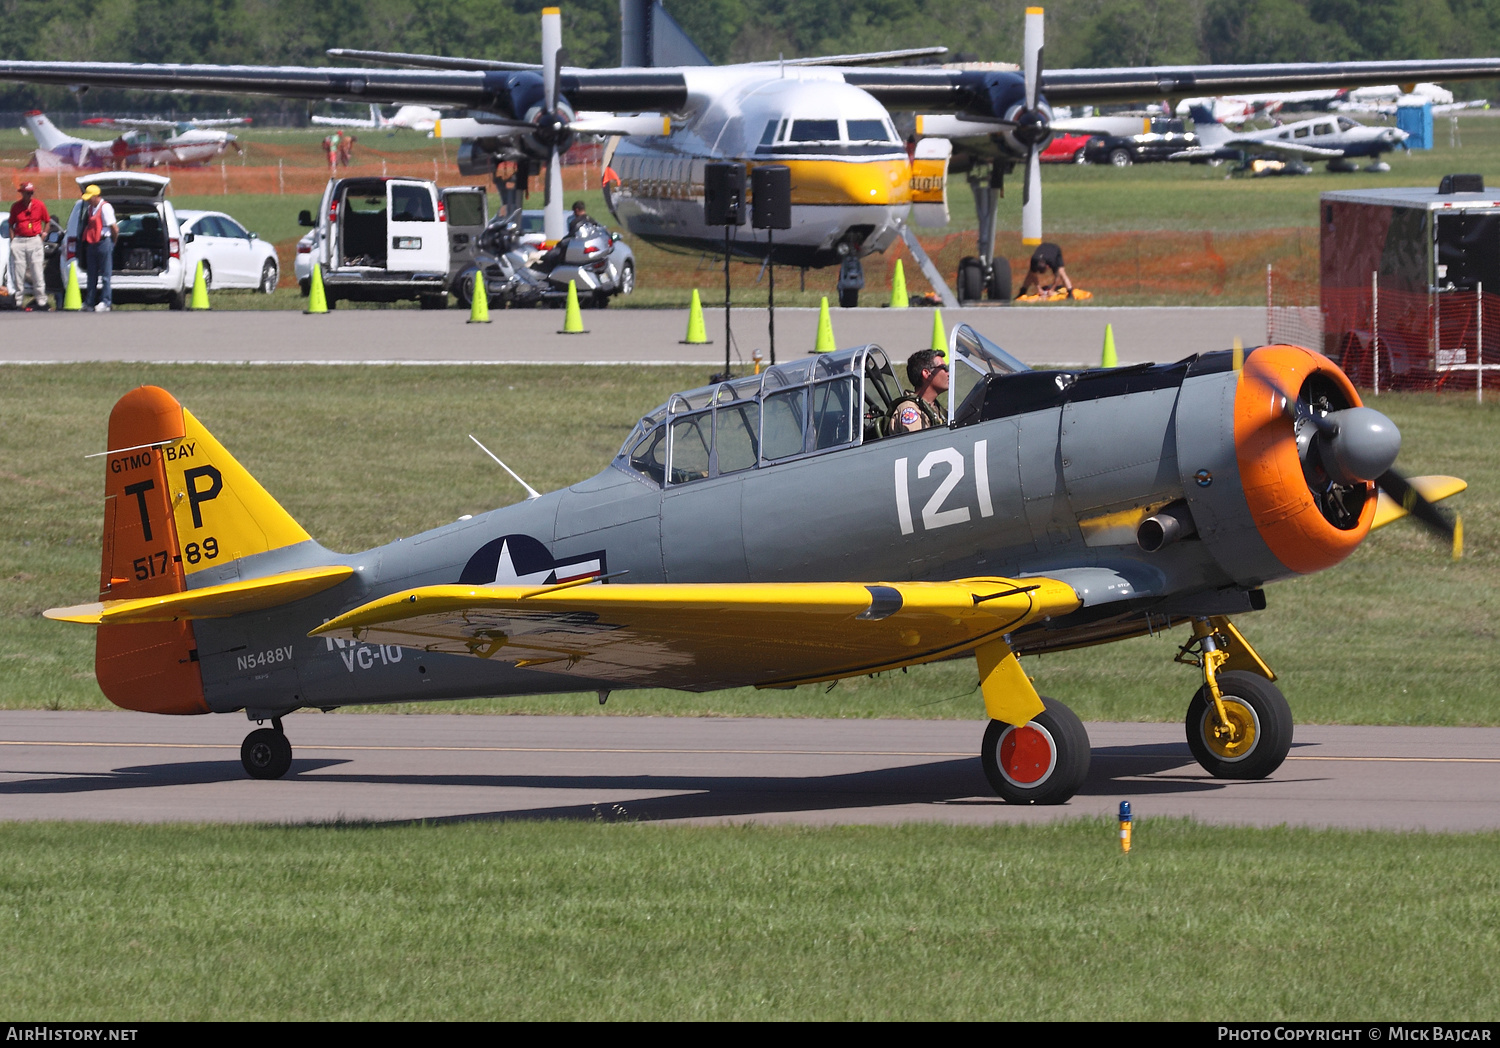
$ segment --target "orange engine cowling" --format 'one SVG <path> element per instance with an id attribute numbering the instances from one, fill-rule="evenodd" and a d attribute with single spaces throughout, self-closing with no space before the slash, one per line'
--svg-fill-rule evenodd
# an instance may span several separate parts
<path id="1" fill-rule="evenodd" d="M 1244 493 L 1256 530 L 1272 553 L 1290 571 L 1306 574 L 1329 568 L 1345 559 L 1368 534 L 1376 509 L 1376 492 L 1373 483 L 1339 490 L 1330 496 L 1310 475 L 1299 448 L 1312 434 L 1300 434 L 1284 408 L 1282 392 L 1335 410 L 1362 405 L 1359 395 L 1345 374 L 1331 360 L 1311 350 L 1283 345 L 1258 348 L 1246 362 L 1234 399 L 1234 431 L 1235 453 Z"/>
<path id="2" fill-rule="evenodd" d="M 104 533 L 100 589 L 101 602 L 182 592 L 186 586 L 161 446 L 185 435 L 182 405 L 164 389 L 143 385 L 122 397 L 111 412 L 108 431 Z M 204 698 L 195 637 L 190 621 L 98 626 L 96 645 L 96 678 L 106 697 L 122 708 L 164 714 L 196 714 L 210 712 Z"/>

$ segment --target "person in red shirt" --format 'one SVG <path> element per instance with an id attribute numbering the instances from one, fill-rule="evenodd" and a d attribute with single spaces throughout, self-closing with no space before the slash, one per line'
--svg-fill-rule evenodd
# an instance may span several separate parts
<path id="1" fill-rule="evenodd" d="M 34 186 L 30 181 L 19 185 L 19 199 L 11 206 L 9 214 L 10 234 L 10 263 L 12 280 L 19 305 L 23 302 L 26 282 L 30 281 L 36 309 L 45 311 L 50 308 L 45 285 L 44 270 L 44 247 L 50 216 L 44 204 L 34 197 Z"/>

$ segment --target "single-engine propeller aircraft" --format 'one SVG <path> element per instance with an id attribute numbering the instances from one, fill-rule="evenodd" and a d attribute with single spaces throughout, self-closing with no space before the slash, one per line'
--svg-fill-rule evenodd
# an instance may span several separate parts
<path id="1" fill-rule="evenodd" d="M 1232 352 L 1209 352 L 1170 364 L 1078 371 L 1033 371 L 965 325 L 949 337 L 953 378 L 947 426 L 883 437 L 882 421 L 902 392 L 887 353 L 870 345 L 774 365 L 762 373 L 676 394 L 643 416 L 603 472 L 578 484 L 350 556 L 316 543 L 187 408 L 165 390 L 145 385 L 123 395 L 109 416 L 100 600 L 45 612 L 51 618 L 97 626 L 96 675 L 104 694 L 124 708 L 167 714 L 243 711 L 262 726 L 244 738 L 242 764 L 257 779 L 284 776 L 293 758 L 282 720 L 296 709 L 530 693 L 662 687 L 699 691 L 746 686 L 779 688 L 869 674 L 945 659 L 974 658 L 989 719 L 980 751 L 989 784 L 1010 802 L 1063 803 L 1080 787 L 1090 763 L 1087 731 L 1063 703 L 1039 695 L 1016 658 L 1188 626 L 1192 633 L 1178 657 L 1199 667 L 1203 683 L 1187 705 L 1186 734 L 1196 760 L 1216 777 L 1260 779 L 1279 767 L 1292 741 L 1292 715 L 1270 669 L 1230 619 L 1265 606 L 1265 584 L 1337 565 L 1370 531 L 1409 512 L 1457 543 L 1455 527 L 1429 502 L 1464 489 L 1457 478 L 1405 479 L 1393 469 L 1401 436 L 1326 357 L 1297 347 L 1260 347 L 1237 370 Z"/>
<path id="2" fill-rule="evenodd" d="M 1382 154 L 1402 148 L 1409 133 L 1396 127 L 1373 127 L 1362 125 L 1346 116 L 1327 114 L 1262 130 L 1232 131 L 1216 120 L 1206 107 L 1195 107 L 1192 111 L 1198 146 L 1171 154 L 1169 160 L 1197 162 L 1219 159 L 1239 159 L 1260 154 L 1271 154 L 1302 161 L 1326 161 L 1329 171 L 1354 171 L 1353 159 L 1369 158 L 1368 171 L 1390 171 L 1389 165 L 1379 159 Z"/>
<path id="3" fill-rule="evenodd" d="M 117 139 L 101 141 L 70 136 L 59 130 L 40 110 L 25 114 L 24 125 L 37 143 L 34 165 L 44 171 L 65 167 L 80 169 L 108 169 L 114 167 L 152 167 L 168 164 L 184 165 L 206 163 L 219 157 L 231 148 L 238 152 L 241 148 L 235 135 L 220 128 L 250 124 L 250 118 L 191 119 L 180 121 L 122 118 L 94 118 L 83 122 L 90 125 L 123 128 L 123 133 Z"/>
<path id="4" fill-rule="evenodd" d="M 1017 164 L 1026 166 L 1022 232 L 1028 243 L 1042 239 L 1040 154 L 1051 134 L 1052 105 L 1095 105 L 1178 97 L 1500 77 L 1500 58 L 1072 69 L 1044 69 L 1041 7 L 1026 9 L 1024 69 L 858 68 L 859 64 L 908 58 L 934 49 L 712 66 L 655 0 L 622 0 L 622 67 L 584 70 L 565 65 L 558 8 L 544 9 L 541 65 L 456 57 L 335 50 L 334 56 L 409 67 L 275 67 L 69 62 L 0 62 L 0 79 L 64 85 L 240 94 L 469 109 L 473 123 L 444 128 L 474 142 L 467 156 L 480 166 L 517 158 L 514 192 L 543 164 L 550 166 L 546 236 L 555 241 L 566 231 L 558 159 L 579 134 L 627 135 L 641 141 L 620 148 L 631 173 L 624 218 L 643 235 L 722 251 L 723 230 L 706 230 L 700 243 L 703 164 L 712 161 L 796 164 L 793 187 L 794 228 L 775 236 L 777 252 L 832 263 L 884 248 L 914 201 L 942 203 L 947 186 L 944 157 L 919 157 L 916 170 L 890 135 L 890 110 L 925 112 L 922 134 L 956 139 L 955 170 L 967 169 L 980 211 L 979 259 L 985 283 L 995 290 L 993 236 L 1002 176 Z M 766 233 L 742 229 L 733 251 L 765 255 Z"/>

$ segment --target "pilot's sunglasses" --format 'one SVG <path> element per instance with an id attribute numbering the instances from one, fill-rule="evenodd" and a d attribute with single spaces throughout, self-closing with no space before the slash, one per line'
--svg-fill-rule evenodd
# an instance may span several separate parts
<path id="1" fill-rule="evenodd" d="M 934 372 L 939 371 L 948 371 L 949 369 L 948 365 L 944 364 L 930 366 L 927 370 Z"/>

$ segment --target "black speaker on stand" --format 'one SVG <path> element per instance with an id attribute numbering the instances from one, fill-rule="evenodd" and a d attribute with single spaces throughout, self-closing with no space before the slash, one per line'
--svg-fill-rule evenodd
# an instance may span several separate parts
<path id="1" fill-rule="evenodd" d="M 726 361 L 722 381 L 731 377 L 730 346 L 730 259 L 731 233 L 734 228 L 745 224 L 747 216 L 745 201 L 745 167 L 737 163 L 707 163 L 704 168 L 704 205 L 705 223 L 710 226 L 725 226 L 725 345 Z"/>
<path id="2" fill-rule="evenodd" d="M 754 168 L 751 175 L 751 188 L 753 209 L 752 228 L 766 229 L 768 242 L 767 265 L 770 273 L 769 296 L 769 339 L 770 365 L 776 365 L 774 329 L 774 230 L 791 228 L 791 169 L 784 165 L 765 165 Z"/>

